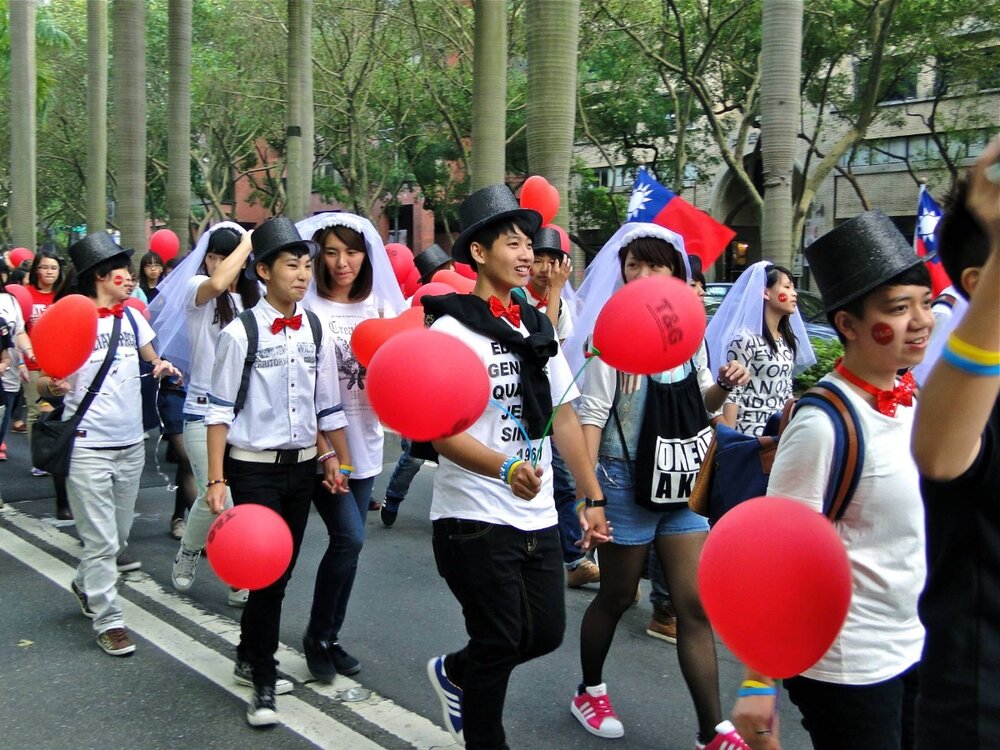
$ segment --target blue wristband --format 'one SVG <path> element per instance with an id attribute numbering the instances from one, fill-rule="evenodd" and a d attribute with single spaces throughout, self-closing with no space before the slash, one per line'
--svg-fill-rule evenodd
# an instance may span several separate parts
<path id="1" fill-rule="evenodd" d="M 507 485 L 507 475 L 512 465 L 520 459 L 515 455 L 507 458 L 502 465 L 499 472 L 499 479 Z"/>
<path id="2" fill-rule="evenodd" d="M 738 691 L 738 697 L 761 696 L 774 696 L 778 693 L 775 687 L 752 688 L 750 687 L 741 687 Z"/>
<path id="3" fill-rule="evenodd" d="M 976 362 L 959 354 L 946 346 L 941 355 L 942 359 L 954 367 L 969 374 L 977 376 L 1000 376 L 1000 365 L 982 364 Z"/>

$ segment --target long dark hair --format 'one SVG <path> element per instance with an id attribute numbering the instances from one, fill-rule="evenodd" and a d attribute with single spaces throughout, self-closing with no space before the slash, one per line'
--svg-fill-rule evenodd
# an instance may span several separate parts
<path id="1" fill-rule="evenodd" d="M 790 320 L 790 315 L 786 314 L 781 317 L 778 323 L 778 330 L 791 350 L 794 359 L 797 354 L 797 340 L 792 328 Z M 769 289 L 779 282 L 782 273 L 790 280 L 794 279 L 792 273 L 786 268 L 775 265 L 769 265 L 766 270 L 766 287 Z M 772 353 L 777 353 L 777 344 L 766 322 L 766 317 L 762 315 L 762 335 L 765 339 Z M 764 300 L 763 303 L 765 310 L 769 300 Z"/>
<path id="2" fill-rule="evenodd" d="M 142 256 L 139 263 L 139 274 L 138 284 L 141 289 L 148 295 L 150 291 L 155 289 L 155 287 L 150 287 L 144 270 L 145 267 L 155 262 L 164 268 L 164 263 L 160 255 L 150 250 Z M 163 272 L 161 270 L 160 282 L 163 277 Z"/>
<path id="3" fill-rule="evenodd" d="M 57 295 L 65 281 L 65 277 L 63 263 L 60 257 L 52 250 L 43 248 L 37 252 L 31 264 L 28 275 L 30 285 L 34 287 L 40 291 L 38 280 L 38 266 L 43 259 L 55 260 L 58 265 L 59 271 L 56 279 L 52 286 L 51 292 Z"/>
<path id="4" fill-rule="evenodd" d="M 371 293 L 373 282 L 373 269 L 371 259 L 363 236 L 349 227 L 334 225 L 317 230 L 312 239 L 320 246 L 319 262 L 314 265 L 314 273 L 317 292 L 324 297 L 330 297 L 334 286 L 324 259 L 324 244 L 328 236 L 332 234 L 342 241 L 348 248 L 365 252 L 365 257 L 363 263 L 348 293 L 348 298 L 353 301 L 360 301 L 366 299 Z"/>
<path id="5" fill-rule="evenodd" d="M 211 253 L 217 255 L 227 256 L 232 253 L 241 241 L 241 235 L 230 227 L 224 227 L 213 232 L 209 239 L 206 254 Z M 237 277 L 236 291 L 240 296 L 244 311 L 254 307 L 260 299 L 259 289 L 257 281 L 247 278 L 242 269 Z M 228 291 L 216 298 L 215 311 L 213 322 L 223 328 L 235 319 L 237 311 Z M 207 267 L 203 260 L 198 272 L 202 275 L 208 275 Z"/>

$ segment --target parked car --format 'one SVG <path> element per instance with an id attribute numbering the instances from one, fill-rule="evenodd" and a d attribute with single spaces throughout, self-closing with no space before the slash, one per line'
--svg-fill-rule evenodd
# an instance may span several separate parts
<path id="1" fill-rule="evenodd" d="M 816 295 L 810 292 L 802 290 L 797 290 L 797 303 L 803 319 L 807 333 L 811 337 L 825 340 L 836 339 L 836 333 L 827 320 L 821 299 Z M 708 283 L 704 300 L 708 317 L 710 319 L 732 287 L 733 283 Z"/>

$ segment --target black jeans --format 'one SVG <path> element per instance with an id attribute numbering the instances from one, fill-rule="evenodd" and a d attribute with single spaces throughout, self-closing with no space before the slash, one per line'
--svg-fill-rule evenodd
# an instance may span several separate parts
<path id="1" fill-rule="evenodd" d="M 251 667 L 254 684 L 260 686 L 274 686 L 277 676 L 275 654 L 278 648 L 281 609 L 286 587 L 297 559 L 310 511 L 316 467 L 316 460 L 311 460 L 289 465 L 267 464 L 239 461 L 226 456 L 224 469 L 235 505 L 254 503 L 264 505 L 279 513 L 289 526 L 293 542 L 293 553 L 288 569 L 277 581 L 263 589 L 251 591 L 241 619 L 241 637 L 237 652 L 238 659 L 248 662 Z"/>
<path id="2" fill-rule="evenodd" d="M 799 676 L 784 681 L 791 700 L 801 711 L 803 727 L 808 731 L 815 750 L 911 750 L 914 745 L 915 702 L 918 690 L 918 674 L 916 664 L 900 675 L 880 683 L 860 686 L 827 683 Z"/>
<path id="3" fill-rule="evenodd" d="M 469 642 L 464 648 L 445 657 L 445 669 L 450 680 L 463 690 L 463 731 L 467 750 L 505 750 L 507 746 L 502 721 L 504 703 L 510 674 L 516 666 L 557 649 L 565 631 L 564 574 L 558 529 L 554 527 L 532 532 L 476 521 L 450 518 L 433 521 L 433 545 L 438 570 L 463 608 Z"/>

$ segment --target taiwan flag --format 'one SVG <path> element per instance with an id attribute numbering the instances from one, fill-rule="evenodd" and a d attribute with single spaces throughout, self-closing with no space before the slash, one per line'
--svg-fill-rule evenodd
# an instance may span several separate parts
<path id="1" fill-rule="evenodd" d="M 656 224 L 675 232 L 683 237 L 687 253 L 700 256 L 703 268 L 708 269 L 717 259 L 737 233 L 689 203 L 661 184 L 644 169 L 639 169 L 628 206 L 627 222 L 646 222 Z"/>
<path id="2" fill-rule="evenodd" d="M 926 265 L 930 273 L 932 284 L 932 292 L 935 297 L 951 284 L 950 280 L 937 254 L 937 242 L 936 229 L 942 214 L 941 208 L 926 190 L 925 186 L 921 185 L 918 204 L 916 228 L 914 239 L 914 245 L 917 255 L 923 258 L 927 258 Z"/>

